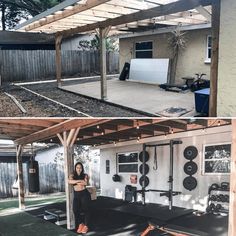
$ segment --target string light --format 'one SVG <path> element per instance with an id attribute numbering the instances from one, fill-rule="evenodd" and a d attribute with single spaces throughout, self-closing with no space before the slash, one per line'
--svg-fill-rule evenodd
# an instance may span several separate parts
<path id="1" fill-rule="evenodd" d="M 101 126 L 97 125 L 97 129 L 100 129 L 100 127 Z"/>
<path id="2" fill-rule="evenodd" d="M 141 128 L 139 127 L 139 123 L 137 121 L 137 125 L 136 129 L 137 129 Z"/>
<path id="3" fill-rule="evenodd" d="M 221 125 L 221 121 L 219 119 L 217 125 L 220 126 Z"/>
<path id="4" fill-rule="evenodd" d="M 174 132 L 173 127 L 170 132 L 172 135 Z"/>
<path id="5" fill-rule="evenodd" d="M 114 146 L 116 146 L 116 142 L 115 141 L 113 142 Z"/>
<path id="6" fill-rule="evenodd" d="M 140 140 L 140 137 L 137 137 L 137 141 L 139 144 Z"/>

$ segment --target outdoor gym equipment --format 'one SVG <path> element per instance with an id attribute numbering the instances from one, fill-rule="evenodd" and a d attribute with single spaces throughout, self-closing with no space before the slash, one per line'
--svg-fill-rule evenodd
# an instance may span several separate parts
<path id="1" fill-rule="evenodd" d="M 141 152 L 142 158 L 139 159 L 142 160 L 142 164 L 143 172 L 142 170 L 143 175 L 142 176 L 143 180 L 141 181 L 142 185 L 142 189 L 141 190 L 137 190 L 137 193 L 141 193 L 142 195 L 142 205 L 145 205 L 145 193 L 148 192 L 159 192 L 160 194 L 160 196 L 165 196 L 168 198 L 169 204 L 169 210 L 173 209 L 172 208 L 173 202 L 173 196 L 175 196 L 179 194 L 181 194 L 181 192 L 173 191 L 173 164 L 174 158 L 173 160 L 174 152 L 174 145 L 182 144 L 182 141 L 178 140 L 170 140 L 170 142 L 168 143 L 159 144 L 151 145 L 143 144 L 143 151 Z M 155 147 L 153 148 L 160 147 L 161 146 L 169 146 L 170 148 L 170 158 L 169 177 L 168 181 L 169 185 L 169 190 L 158 190 L 152 189 L 146 190 L 147 182 L 147 180 L 145 168 L 145 160 L 147 160 L 147 153 L 146 148 L 149 147 Z"/>

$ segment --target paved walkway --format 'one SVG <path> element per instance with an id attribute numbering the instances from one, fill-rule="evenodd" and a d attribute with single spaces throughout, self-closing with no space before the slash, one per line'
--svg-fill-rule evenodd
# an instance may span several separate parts
<path id="1" fill-rule="evenodd" d="M 168 92 L 162 89 L 157 85 L 147 84 L 135 82 L 125 81 L 121 81 L 118 79 L 112 79 L 107 81 L 108 102 L 116 104 L 137 110 L 149 113 L 158 116 L 174 117 L 183 116 L 193 116 L 195 113 L 194 97 L 194 93 L 188 91 L 184 93 Z M 66 85 L 62 87 L 62 89 L 76 93 L 99 99 L 101 98 L 100 91 L 100 81 L 92 81 L 94 82 L 79 83 L 71 85 Z"/>

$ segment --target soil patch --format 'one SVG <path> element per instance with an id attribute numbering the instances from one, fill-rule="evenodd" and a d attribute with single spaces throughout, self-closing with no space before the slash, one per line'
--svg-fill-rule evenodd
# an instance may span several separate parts
<path id="1" fill-rule="evenodd" d="M 0 116 L 3 117 L 48 117 L 106 117 L 140 117 L 145 116 L 144 114 L 132 111 L 129 109 L 119 107 L 108 104 L 104 102 L 88 98 L 62 90 L 56 87 L 58 83 L 52 82 L 50 83 L 35 84 L 29 85 L 25 85 L 20 87 L 15 85 L 7 85 L 1 88 L 0 93 Z M 10 98 L 9 98 L 4 95 L 4 91 L 14 96 L 21 104 L 25 108 L 27 112 L 26 114 L 23 114 Z M 68 106 L 82 113 L 79 113 L 74 111 L 41 97 L 34 94 L 30 92 L 25 90 L 25 88 L 29 89 L 39 94 L 58 102 Z M 81 81 L 82 83 L 86 81 Z"/>

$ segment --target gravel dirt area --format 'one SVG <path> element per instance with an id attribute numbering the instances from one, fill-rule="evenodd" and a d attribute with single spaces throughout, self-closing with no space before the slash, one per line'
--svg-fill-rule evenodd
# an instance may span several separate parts
<path id="1" fill-rule="evenodd" d="M 82 96 L 58 89 L 55 81 L 50 83 L 46 83 L 26 85 L 22 86 L 12 85 L 7 85 L 3 86 L 0 90 L 0 117 L 143 117 L 148 115 L 132 111 L 127 108 L 127 109 L 111 105 L 94 99 L 86 98 Z M 23 114 L 20 110 L 10 98 L 3 93 L 6 92 L 14 96 L 17 100 L 25 109 L 28 113 Z M 24 89 L 26 88 L 46 97 L 75 109 L 76 111 L 71 110 L 46 99 L 36 95 Z M 69 81 L 66 83 L 74 83 Z M 87 82 L 88 81 L 83 81 L 80 83 Z M 77 111 L 82 113 L 75 112 Z"/>

